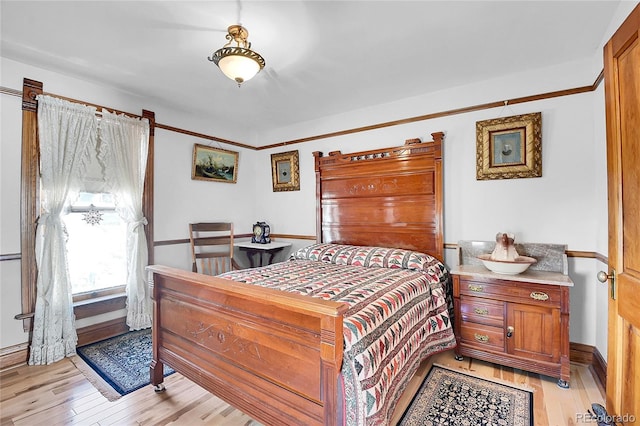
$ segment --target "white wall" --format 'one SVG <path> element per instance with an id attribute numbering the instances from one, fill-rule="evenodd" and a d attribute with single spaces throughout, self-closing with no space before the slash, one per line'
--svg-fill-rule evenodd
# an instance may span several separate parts
<path id="1" fill-rule="evenodd" d="M 596 236 L 595 251 L 606 256 L 608 252 L 608 207 L 606 161 L 607 156 L 606 149 L 606 121 L 594 120 L 594 138 L 603 143 L 594 143 L 594 157 L 598 163 L 604 162 L 605 167 L 598 167 L 594 170 L 595 178 L 595 186 L 593 190 L 596 197 L 592 208 L 596 216 Z M 587 280 L 588 285 L 594 288 L 594 302 L 592 315 L 595 320 L 595 345 L 606 362 L 607 359 L 608 315 L 608 300 L 609 296 L 608 285 L 597 281 L 596 276 L 599 271 L 608 271 L 608 265 L 594 260 L 591 264 L 591 272 Z M 596 100 L 593 104 L 595 117 L 605 117 L 604 84 L 601 84 L 594 94 Z"/>
<path id="2" fill-rule="evenodd" d="M 341 150 L 347 152 L 402 144 L 406 139 L 420 137 L 427 140 L 432 132 L 445 131 L 445 242 L 472 239 L 491 240 L 497 231 L 515 232 L 517 241 L 565 243 L 572 250 L 606 252 L 606 186 L 606 168 L 603 90 L 601 86 L 594 92 L 457 115 L 268 150 L 252 151 L 221 145 L 240 152 L 238 184 L 213 183 L 190 180 L 190 172 L 193 144 L 211 142 L 159 129 L 155 133 L 155 241 L 187 238 L 187 224 L 192 221 L 215 219 L 234 221 L 237 232 L 249 232 L 251 224 L 260 219 L 269 222 L 273 233 L 315 235 L 315 190 L 312 152 Z M 2 58 L 0 86 L 21 90 L 23 77 L 45 82 L 45 91 L 135 113 L 145 109 L 156 111 L 156 122 L 245 143 L 267 144 L 506 99 L 590 85 L 602 67 L 600 50 L 593 59 L 498 78 L 478 84 L 420 96 L 321 119 L 260 134 L 259 143 L 250 129 L 227 128 L 213 117 L 195 117 L 139 97 Z M 475 121 L 538 111 L 542 112 L 543 142 L 543 176 L 539 178 L 492 181 L 475 181 Z M 21 115 L 19 98 L 3 94 L 0 98 L 1 137 L 0 146 L 1 185 L 0 232 L 0 254 L 19 253 L 19 212 Z M 576 285 L 571 292 L 571 341 L 595 346 L 606 356 L 606 309 L 602 307 L 601 297 L 606 297 L 606 287 L 597 285 L 593 275 L 604 266 L 593 259 L 571 259 L 569 272 Z M 0 267 L 0 349 L 28 341 L 28 337 L 13 316 L 20 311 L 20 261 L 2 261 Z M 270 153 L 300 150 L 301 191 L 272 193 Z M 188 244 L 156 247 L 155 262 L 189 269 Z M 619 13 L 611 27 L 611 34 L 637 2 L 622 2 Z M 454 258 L 449 250 L 445 260 L 451 265 Z M 311 242 L 294 241 L 294 249 Z"/>
<path id="3" fill-rule="evenodd" d="M 0 254 L 13 254 L 20 253 L 20 172 L 21 150 L 21 98 L 2 95 L 0 99 L 0 115 L 1 119 L 0 134 Z M 24 342 L 26 337 L 22 330 L 22 322 L 12 319 L 15 315 L 21 313 L 19 309 L 21 305 L 20 278 L 20 261 L 15 259 L 10 261 L 0 261 L 0 348 Z M 15 122 L 17 125 L 8 125 Z"/>

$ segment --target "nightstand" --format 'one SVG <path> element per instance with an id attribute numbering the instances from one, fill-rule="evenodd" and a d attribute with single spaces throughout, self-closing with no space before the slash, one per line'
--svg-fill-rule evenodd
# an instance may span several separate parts
<path id="1" fill-rule="evenodd" d="M 264 266 L 264 255 L 268 253 L 269 257 L 265 265 L 270 265 L 273 261 L 275 254 L 287 247 L 291 247 L 292 243 L 276 242 L 272 242 L 267 244 L 263 244 L 248 242 L 237 242 L 233 245 L 246 253 L 252 269 L 255 266 L 254 261 L 254 255 L 258 254 L 259 266 Z"/>
<path id="2" fill-rule="evenodd" d="M 519 255 L 537 258 L 537 263 L 521 274 L 513 275 L 498 274 L 489 270 L 477 259 L 477 255 L 492 252 L 496 242 L 459 241 L 458 246 L 459 266 L 452 269 L 454 305 L 454 329 L 457 341 L 456 360 L 466 356 L 558 378 L 558 387 L 569 387 L 570 370 L 569 357 L 569 290 L 574 285 L 567 273 L 568 268 L 564 245 L 546 244 L 515 244 Z"/>

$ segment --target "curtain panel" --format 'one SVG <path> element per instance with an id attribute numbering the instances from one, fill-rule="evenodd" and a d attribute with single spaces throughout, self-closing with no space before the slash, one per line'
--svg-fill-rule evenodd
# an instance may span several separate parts
<path id="1" fill-rule="evenodd" d="M 145 270 L 148 260 L 147 241 L 143 226 L 148 223 L 142 212 L 144 184 L 149 145 L 149 123 L 147 119 L 139 119 L 103 112 L 99 128 L 99 158 L 104 165 L 107 183 L 116 199 L 116 210 L 127 224 L 127 281 L 126 285 L 127 299 L 127 324 L 132 331 L 150 327 L 152 318 L 150 293 L 146 280 Z"/>
<path id="2" fill-rule="evenodd" d="M 117 212 L 127 224 L 126 258 L 127 262 L 127 323 L 132 331 L 150 327 L 152 318 L 150 294 L 147 284 L 145 270 L 148 260 L 146 237 L 143 226 L 148 223 L 141 210 L 150 133 L 148 120 L 103 112 L 100 121 L 96 116 L 95 108 L 44 95 L 38 95 L 38 135 L 40 143 L 41 211 L 36 230 L 36 263 L 38 268 L 34 322 L 29 361 L 29 365 L 45 365 L 76 354 L 77 336 L 73 311 L 72 290 L 68 269 L 66 244 L 67 234 L 62 217 L 68 213 L 69 202 L 76 198 L 91 157 L 97 153 L 98 160 L 103 166 L 107 190 L 115 196 Z"/>
<path id="3" fill-rule="evenodd" d="M 40 143 L 41 211 L 36 230 L 36 262 L 38 269 L 36 288 L 36 301 L 29 361 L 29 365 L 42 365 L 49 364 L 76 353 L 77 338 L 73 310 L 71 285 L 67 267 L 66 232 L 62 218 L 66 211 L 73 187 L 82 175 L 87 164 L 91 148 L 96 146 L 97 134 L 97 122 L 95 116 L 95 108 L 77 104 L 44 95 L 38 95 L 38 132 Z"/>

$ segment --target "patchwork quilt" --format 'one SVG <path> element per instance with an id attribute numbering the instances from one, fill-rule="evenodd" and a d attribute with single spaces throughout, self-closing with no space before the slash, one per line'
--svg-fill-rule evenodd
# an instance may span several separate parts
<path id="1" fill-rule="evenodd" d="M 301 249 L 291 255 L 288 261 L 264 267 L 230 272 L 220 276 L 236 281 L 346 303 L 350 307 L 344 316 L 344 354 L 342 370 L 345 399 L 345 419 L 347 425 L 386 425 L 401 394 L 422 360 L 432 354 L 454 347 L 455 341 L 451 321 L 453 317 L 450 277 L 444 265 L 436 259 L 423 253 L 398 249 L 330 244 L 316 244 Z"/>

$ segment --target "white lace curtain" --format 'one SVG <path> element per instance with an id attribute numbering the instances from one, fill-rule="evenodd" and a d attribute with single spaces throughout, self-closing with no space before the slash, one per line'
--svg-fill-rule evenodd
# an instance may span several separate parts
<path id="1" fill-rule="evenodd" d="M 146 280 L 145 268 L 148 261 L 147 241 L 143 226 L 148 223 L 142 212 L 142 202 L 149 143 L 149 124 L 147 119 L 141 120 L 104 112 L 100 125 L 100 150 L 99 157 L 107 172 L 107 182 L 116 199 L 117 211 L 127 224 L 127 282 L 126 286 L 127 298 L 127 324 L 132 331 L 150 327 L 152 319 L 150 296 Z"/>
<path id="2" fill-rule="evenodd" d="M 97 130 L 95 108 L 80 105 L 43 95 L 38 95 L 38 132 L 40 144 L 41 202 L 41 214 L 39 218 L 36 233 L 36 260 L 38 271 L 36 290 L 36 302 L 29 365 L 46 365 L 75 354 L 77 339 L 73 311 L 71 286 L 67 267 L 66 244 L 66 232 L 62 217 L 65 213 L 65 205 L 70 196 L 70 189 L 82 173 L 88 157 L 89 149 L 95 145 Z"/>
<path id="3" fill-rule="evenodd" d="M 148 121 L 119 116 L 105 112 L 99 125 L 94 108 L 43 95 L 38 95 L 38 132 L 40 144 L 41 192 L 41 211 L 36 233 L 36 259 L 38 270 L 34 323 L 29 362 L 30 366 L 49 364 L 76 353 L 77 338 L 66 252 L 66 233 L 62 219 L 69 201 L 75 198 L 74 190 L 83 175 L 92 148 L 96 148 L 99 126 L 101 139 L 99 156 L 105 165 L 106 179 L 116 196 L 118 212 L 128 224 L 127 249 L 127 323 L 132 330 L 151 327 L 151 305 L 144 272 L 148 257 L 144 226 L 147 222 L 142 213 L 142 198 L 148 150 L 149 128 Z"/>

